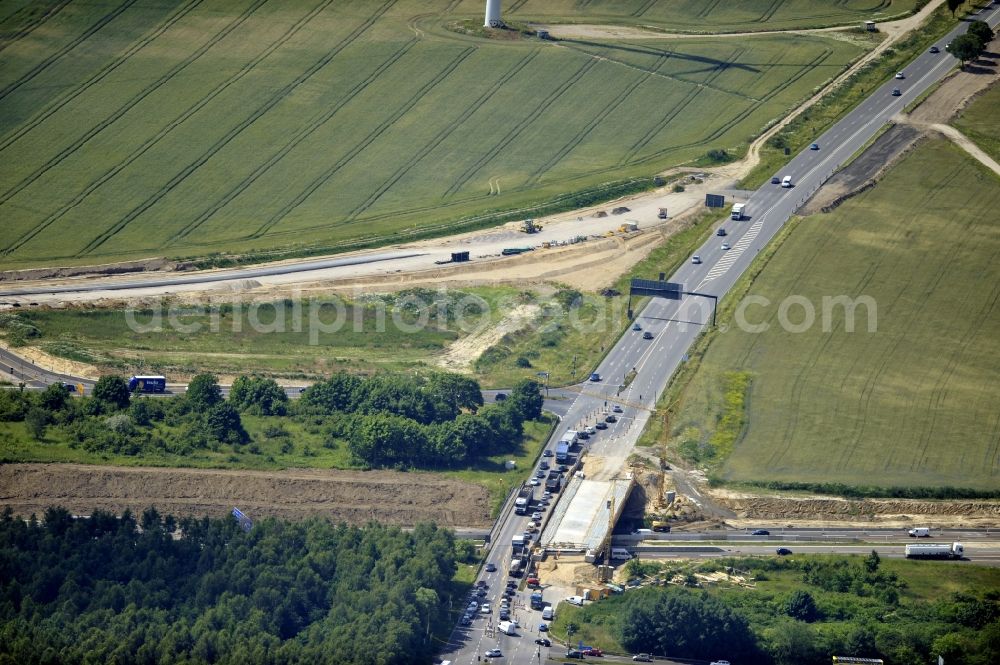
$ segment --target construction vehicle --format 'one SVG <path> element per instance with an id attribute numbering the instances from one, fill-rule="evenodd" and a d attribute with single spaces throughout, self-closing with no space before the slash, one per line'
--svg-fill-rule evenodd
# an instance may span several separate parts
<path id="1" fill-rule="evenodd" d="M 521 488 L 517 497 L 515 500 L 515 514 L 523 515 L 527 513 L 531 502 L 534 498 L 534 488 L 526 483 Z"/>
<path id="2" fill-rule="evenodd" d="M 542 225 L 538 224 L 532 219 L 527 219 L 523 221 L 521 231 L 527 234 L 531 234 L 538 233 L 542 229 Z"/>
<path id="3" fill-rule="evenodd" d="M 658 214 L 658 218 L 661 219 L 667 219 L 668 217 L 668 212 L 667 208 L 659 208 Z"/>
<path id="4" fill-rule="evenodd" d="M 519 248 L 506 248 L 501 251 L 501 255 L 506 256 L 518 255 L 527 252 L 533 251 L 534 247 L 521 247 Z"/>
<path id="5" fill-rule="evenodd" d="M 628 222 L 619 226 L 618 231 L 621 233 L 633 232 L 638 230 L 638 224 L 635 222 Z"/>

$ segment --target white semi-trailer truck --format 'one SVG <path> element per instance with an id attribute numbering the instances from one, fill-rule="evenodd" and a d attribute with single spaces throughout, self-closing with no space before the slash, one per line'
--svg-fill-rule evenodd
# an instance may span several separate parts
<path id="1" fill-rule="evenodd" d="M 959 559 L 964 557 L 964 548 L 962 544 L 958 542 L 954 542 L 950 544 L 944 543 L 933 543 L 911 544 L 905 546 L 905 558 Z"/>

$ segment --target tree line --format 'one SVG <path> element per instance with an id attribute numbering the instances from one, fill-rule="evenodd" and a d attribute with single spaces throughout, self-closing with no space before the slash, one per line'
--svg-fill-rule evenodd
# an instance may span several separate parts
<path id="1" fill-rule="evenodd" d="M 438 645 L 429 636 L 447 625 L 452 579 L 456 571 L 454 534 L 426 523 L 410 531 L 374 524 L 356 528 L 315 519 L 295 523 L 272 519 L 260 520 L 246 533 L 231 518 L 175 519 L 148 508 L 137 518 L 128 512 L 118 516 L 97 510 L 90 518 L 75 519 L 62 508 L 48 508 L 41 521 L 16 519 L 8 508 L 0 517 L 0 664 L 87 663 L 370 663 L 384 664 L 429 662 Z"/>
<path id="2" fill-rule="evenodd" d="M 359 464 L 375 467 L 456 467 L 485 456 L 511 452 L 521 443 L 524 421 L 540 418 L 543 400 L 538 382 L 527 380 L 517 383 L 504 401 L 484 406 L 480 385 L 472 379 L 456 374 L 438 372 L 423 376 L 376 375 L 366 379 L 340 372 L 307 388 L 295 403 L 273 379 L 257 376 L 238 376 L 225 399 L 215 376 L 206 373 L 193 377 L 184 394 L 169 400 L 131 395 L 124 379 L 116 376 L 100 377 L 89 397 L 74 400 L 63 386 L 55 383 L 39 393 L 14 390 L 0 391 L 0 421 L 24 421 L 30 435 L 42 441 L 50 427 L 62 430 L 74 444 L 88 451 L 133 455 L 168 453 L 182 456 L 201 449 L 219 450 L 224 445 L 240 452 L 248 443 L 252 453 L 255 445 L 242 423 L 244 414 L 277 419 L 273 430 L 281 432 L 280 419 L 290 418 L 324 428 L 329 437 L 346 441 L 352 457 Z"/>

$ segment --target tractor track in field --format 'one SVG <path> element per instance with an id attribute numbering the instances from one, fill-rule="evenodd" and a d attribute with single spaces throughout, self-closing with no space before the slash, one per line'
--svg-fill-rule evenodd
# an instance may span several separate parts
<path id="1" fill-rule="evenodd" d="M 468 169 L 464 175 L 451 185 L 445 193 L 444 197 L 450 196 L 458 191 L 477 173 L 498 155 L 506 145 L 515 139 L 559 98 L 569 90 L 580 80 L 597 64 L 597 60 L 589 60 L 558 87 L 539 100 L 538 104 L 522 120 L 518 122 L 498 141 Z"/>
<path id="2" fill-rule="evenodd" d="M 418 103 L 424 96 L 445 79 L 466 59 L 478 49 L 470 46 L 465 49 L 442 70 L 415 92 L 408 101 L 398 108 L 359 143 L 330 167 L 314 179 L 289 202 L 270 218 L 250 237 L 257 238 L 264 234 L 300 205 L 342 168 L 360 154 L 395 124 Z"/>
<path id="3" fill-rule="evenodd" d="M 77 257 L 91 253 L 105 243 L 165 196 L 173 189 L 196 171 L 230 142 L 331 61 L 352 42 L 367 31 L 397 0 L 387 0 L 379 9 L 333 48 L 290 83 L 285 85 L 239 124 L 228 132 L 205 152 L 178 173 L 164 186 L 107 230 L 102 233 L 76 254 Z"/>
<path id="4" fill-rule="evenodd" d="M 57 14 L 73 0 L 60 0 L 58 2 L 37 18 L 29 23 L 12 35 L 4 38 L 0 43 L 0 52 L 21 39 L 27 36 L 46 21 Z"/>
<path id="5" fill-rule="evenodd" d="M 125 0 L 123 3 L 103 16 L 80 35 L 42 61 L 38 63 L 23 75 L 0 90 L 0 101 L 29 81 L 91 37 L 137 2 L 137 0 Z"/>
<path id="6" fill-rule="evenodd" d="M 178 6 L 173 13 L 157 26 L 127 48 L 125 52 L 116 57 L 82 83 L 65 92 L 0 141 L 0 151 L 6 150 L 9 146 L 28 133 L 79 96 L 111 74 L 137 53 L 158 38 L 167 30 L 203 2 L 203 0 L 189 0 L 186 4 Z"/>
<path id="7" fill-rule="evenodd" d="M 422 160 L 436 147 L 442 143 L 457 129 L 489 100 L 500 91 L 502 87 L 525 68 L 541 51 L 536 48 L 518 62 L 494 82 L 492 86 L 467 106 L 460 116 L 441 130 L 417 152 L 415 156 L 408 160 L 385 181 L 360 205 L 353 210 L 348 216 L 347 223 L 351 222 L 372 205 L 418 163 Z"/>
<path id="8" fill-rule="evenodd" d="M 117 110 L 89 130 L 84 135 L 62 150 L 13 187 L 0 196 L 0 205 L 2 205 L 72 154 L 98 134 L 106 129 L 169 80 L 195 61 L 249 18 L 249 16 L 268 0 L 257 0 L 252 6 L 226 26 L 201 47 L 141 91 Z M 7 253 L 24 244 L 20 239 L 3 251 Z M 31 233 L 36 235 L 44 227 L 36 227 Z"/>
<path id="9" fill-rule="evenodd" d="M 246 177 L 234 186 L 223 196 L 175 235 L 161 243 L 161 247 L 184 239 L 241 194 L 320 127 L 331 119 L 337 113 L 408 52 L 418 41 L 418 37 L 403 44 L 364 79 L 349 90 L 345 96 L 324 113 L 296 132 L 291 139 Z"/>

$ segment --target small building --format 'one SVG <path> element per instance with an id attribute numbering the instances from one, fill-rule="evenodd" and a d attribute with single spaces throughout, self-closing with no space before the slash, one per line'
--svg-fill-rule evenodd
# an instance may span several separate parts
<path id="1" fill-rule="evenodd" d="M 867 32 L 877 32 L 877 29 L 875 21 L 869 20 L 864 22 L 863 27 Z"/>

